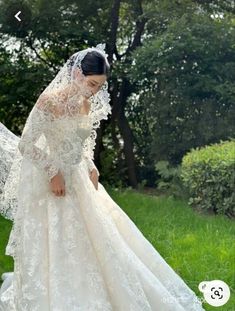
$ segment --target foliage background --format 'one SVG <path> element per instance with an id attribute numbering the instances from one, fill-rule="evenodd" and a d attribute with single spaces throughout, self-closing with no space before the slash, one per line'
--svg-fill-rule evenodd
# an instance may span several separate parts
<path id="1" fill-rule="evenodd" d="M 53 0 L 49 2 L 44 0 L 10 1 L 0 1 L 0 121 L 16 134 L 20 135 L 29 112 L 40 94 L 70 55 L 76 51 L 102 42 L 106 44 L 106 48 L 111 66 L 111 76 L 109 80 L 109 90 L 111 95 L 112 115 L 108 120 L 102 123 L 98 133 L 95 155 L 95 162 L 101 173 L 101 181 L 115 185 L 127 185 L 136 188 L 144 183 L 147 187 L 155 187 L 160 181 L 160 177 L 155 167 L 159 161 L 168 161 L 172 167 L 179 165 L 185 153 L 191 149 L 234 137 L 235 67 L 234 39 L 235 35 L 233 1 L 160 0 L 162 1 L 105 0 L 91 1 Z M 13 15 L 20 9 L 22 10 L 20 25 Z"/>

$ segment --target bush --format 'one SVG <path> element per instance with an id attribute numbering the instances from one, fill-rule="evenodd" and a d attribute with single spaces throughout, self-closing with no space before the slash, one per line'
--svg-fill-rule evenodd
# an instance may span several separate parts
<path id="1" fill-rule="evenodd" d="M 220 141 L 220 143 L 212 145 L 199 149 L 200 148 L 193 149 L 183 157 L 181 175 L 183 182 L 187 188 L 190 196 L 189 204 L 200 209 L 213 212 L 216 214 L 224 214 L 230 217 L 235 217 L 235 201 L 234 184 L 235 162 L 235 140 L 233 139 L 230 141 Z"/>

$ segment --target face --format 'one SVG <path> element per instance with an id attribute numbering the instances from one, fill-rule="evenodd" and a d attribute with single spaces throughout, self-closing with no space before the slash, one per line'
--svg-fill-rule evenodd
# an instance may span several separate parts
<path id="1" fill-rule="evenodd" d="M 86 75 L 88 76 L 81 75 L 81 74 L 80 70 L 77 69 L 74 73 L 75 76 L 77 81 L 82 81 L 82 83 L 84 83 L 85 88 L 89 91 L 84 93 L 84 97 L 88 98 L 93 95 L 97 93 L 100 89 L 104 83 L 107 79 L 107 76 L 105 75 Z"/>
<path id="2" fill-rule="evenodd" d="M 106 81 L 107 77 L 106 75 L 88 75 L 90 76 L 86 76 L 86 85 L 90 91 L 91 91 L 92 95 L 96 94 L 100 89 L 104 83 Z"/>

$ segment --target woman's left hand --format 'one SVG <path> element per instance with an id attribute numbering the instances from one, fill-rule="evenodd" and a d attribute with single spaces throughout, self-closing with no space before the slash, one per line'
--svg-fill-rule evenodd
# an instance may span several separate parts
<path id="1" fill-rule="evenodd" d="M 97 171 L 94 167 L 90 173 L 90 179 L 94 185 L 95 189 L 98 190 L 98 177 L 99 179 Z"/>

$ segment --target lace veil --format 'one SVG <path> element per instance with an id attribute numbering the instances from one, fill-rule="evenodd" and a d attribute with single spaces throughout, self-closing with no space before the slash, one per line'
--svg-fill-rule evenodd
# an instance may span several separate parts
<path id="1" fill-rule="evenodd" d="M 90 105 L 89 114 L 92 124 L 90 136 L 85 141 L 83 148 L 83 152 L 88 161 L 93 162 L 94 158 L 94 151 L 97 135 L 96 130 L 100 125 L 100 120 L 108 118 L 108 114 L 111 113 L 110 98 L 108 91 L 108 83 L 106 80 L 97 93 L 93 94 L 86 83 L 86 78 L 82 70 L 82 61 L 89 51 L 96 51 L 103 55 L 107 63 L 107 55 L 105 52 L 105 44 L 98 44 L 97 46 L 85 49 L 74 53 L 61 68 L 50 84 L 46 87 L 37 100 L 26 121 L 21 137 L 16 136 L 0 122 L 0 212 L 4 217 L 13 221 L 17 210 L 18 202 L 17 197 L 20 178 L 20 172 L 22 160 L 26 157 L 33 159 L 34 163 L 38 168 L 46 171 L 49 180 L 58 173 L 58 168 L 48 154 L 48 146 L 46 142 L 46 134 L 50 129 L 50 125 L 54 120 L 61 119 L 69 120 L 81 114 L 81 110 L 85 97 Z"/>

